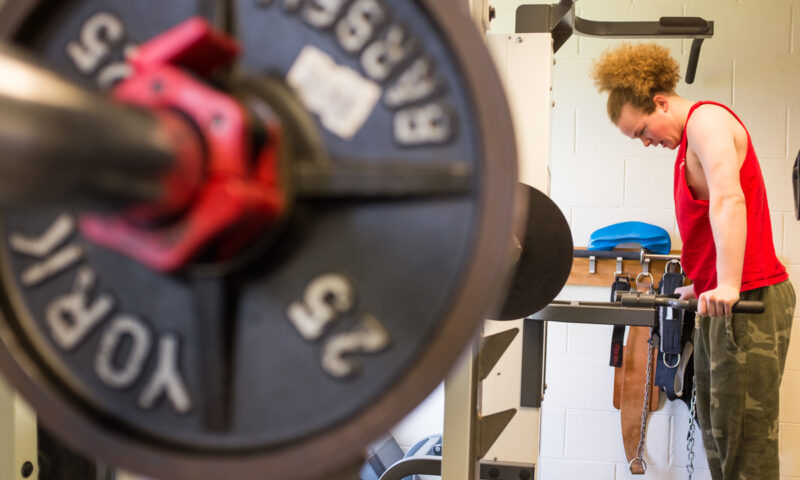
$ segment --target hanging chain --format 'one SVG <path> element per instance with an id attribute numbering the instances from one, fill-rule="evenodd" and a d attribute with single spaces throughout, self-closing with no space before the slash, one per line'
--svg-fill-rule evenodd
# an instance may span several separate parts
<path id="1" fill-rule="evenodd" d="M 688 461 L 687 465 L 688 479 L 691 480 L 694 472 L 694 468 L 693 464 L 695 453 L 694 455 L 695 435 L 696 399 L 696 388 L 693 384 L 691 395 L 689 421 L 690 423 L 687 436 L 687 451 Z"/>
<path id="2" fill-rule="evenodd" d="M 644 444 L 645 440 L 647 424 L 647 416 L 649 409 L 651 385 L 653 356 L 654 352 L 653 339 L 653 332 L 651 329 L 651 335 L 648 341 L 648 354 L 645 385 L 644 400 L 642 410 L 642 418 L 641 422 L 639 443 L 637 449 L 637 457 L 632 460 L 631 464 L 637 461 L 641 463 L 644 471 L 648 468 L 643 457 Z"/>

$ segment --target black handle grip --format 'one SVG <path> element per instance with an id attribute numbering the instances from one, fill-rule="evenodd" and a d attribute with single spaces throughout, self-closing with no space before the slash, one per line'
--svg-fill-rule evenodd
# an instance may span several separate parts
<path id="1" fill-rule="evenodd" d="M 700 51 L 704 38 L 695 38 L 692 42 L 689 60 L 688 62 L 686 75 L 685 79 L 687 84 L 691 84 L 694 82 L 697 66 L 699 59 Z"/>
<path id="2" fill-rule="evenodd" d="M 764 312 L 765 308 L 764 302 L 758 301 L 739 301 L 733 305 L 732 312 L 735 313 L 748 313 L 759 314 Z M 697 311 L 697 299 L 692 299 L 687 301 L 689 305 L 689 310 Z"/>
<path id="3" fill-rule="evenodd" d="M 689 27 L 708 28 L 708 21 L 700 17 L 661 17 L 659 20 L 659 25 L 663 27 Z"/>

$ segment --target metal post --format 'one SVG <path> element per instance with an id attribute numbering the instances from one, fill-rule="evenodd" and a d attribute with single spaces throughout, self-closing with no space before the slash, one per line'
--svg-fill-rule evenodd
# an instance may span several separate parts
<path id="1" fill-rule="evenodd" d="M 34 479 L 38 478 L 38 469 L 37 452 L 38 454 L 36 416 L 32 409 L 24 402 L 20 396 L 10 389 L 2 378 L 0 378 L 0 480 L 15 480 Z"/>
<path id="2" fill-rule="evenodd" d="M 477 455 L 478 397 L 479 382 L 478 377 L 478 368 L 475 360 L 478 349 L 477 338 L 464 353 L 449 375 L 445 380 L 445 398 L 442 466 L 442 480 L 478 480 L 479 471 Z"/>

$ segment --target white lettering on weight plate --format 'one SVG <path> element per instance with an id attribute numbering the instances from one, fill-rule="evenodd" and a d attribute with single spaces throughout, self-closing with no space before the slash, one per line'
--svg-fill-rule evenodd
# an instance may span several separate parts
<path id="1" fill-rule="evenodd" d="M 304 339 L 312 342 L 322 336 L 326 327 L 340 314 L 348 312 L 353 307 L 354 295 L 352 285 L 343 275 L 328 273 L 317 277 L 309 283 L 304 293 L 302 301 L 296 301 L 289 305 L 287 315 L 291 322 Z"/>
<path id="2" fill-rule="evenodd" d="M 152 342 L 151 334 L 142 322 L 131 315 L 122 314 L 115 316 L 102 335 L 95 359 L 95 371 L 99 378 L 107 385 L 113 388 L 121 389 L 130 386 L 140 376 Z M 119 359 L 122 342 L 127 338 L 130 343 L 130 347 L 124 359 Z"/>
<path id="3" fill-rule="evenodd" d="M 35 286 L 67 269 L 79 261 L 83 256 L 83 249 L 78 244 L 69 244 L 59 249 L 75 231 L 75 223 L 73 217 L 67 214 L 61 214 L 40 236 L 35 236 L 16 232 L 9 235 L 9 243 L 12 250 L 18 253 L 41 260 L 27 267 L 20 275 L 20 281 L 24 286 L 29 287 Z"/>
<path id="4" fill-rule="evenodd" d="M 353 330 L 340 333 L 330 338 L 323 347 L 321 354 L 321 363 L 324 370 L 332 376 L 342 378 L 353 376 L 360 372 L 362 367 L 360 359 L 355 354 L 377 353 L 385 349 L 390 343 L 390 337 L 387 331 L 375 317 L 367 313 L 359 315 L 359 323 Z"/>
<path id="5" fill-rule="evenodd" d="M 71 351 L 81 343 L 95 326 L 99 324 L 111 311 L 114 306 L 113 298 L 107 294 L 100 295 L 95 299 L 90 299 L 90 294 L 96 283 L 96 274 L 91 268 L 84 266 L 78 270 L 74 283 L 73 292 L 55 297 L 49 304 L 46 311 L 46 319 L 53 341 L 66 351 Z"/>
<path id="6" fill-rule="evenodd" d="M 155 407 L 157 400 L 163 396 L 167 398 L 178 413 L 186 413 L 191 409 L 192 405 L 187 386 L 181 375 L 178 366 L 179 336 L 165 332 L 160 339 L 158 349 L 158 363 L 151 378 L 141 393 L 138 402 L 139 406 L 144 409 L 151 409 Z"/>
<path id="7" fill-rule="evenodd" d="M 343 139 L 350 139 L 363 127 L 380 98 L 382 92 L 379 85 L 360 75 L 357 71 L 346 66 L 336 64 L 333 58 L 318 48 L 309 45 L 303 48 L 287 75 L 287 80 L 297 93 L 305 107 L 318 116 L 325 128 Z"/>
<path id="8" fill-rule="evenodd" d="M 356 376 L 362 371 L 362 360 L 357 355 L 380 353 L 391 344 L 391 338 L 387 330 L 375 316 L 365 311 L 354 311 L 356 294 L 355 288 L 345 276 L 337 273 L 324 273 L 311 280 L 305 289 L 302 300 L 292 302 L 287 309 L 287 316 L 305 341 L 312 342 L 321 338 L 347 315 L 351 318 L 355 317 L 357 323 L 344 329 L 338 328 L 322 342 L 320 357 L 320 367 L 331 377 L 342 379 Z"/>

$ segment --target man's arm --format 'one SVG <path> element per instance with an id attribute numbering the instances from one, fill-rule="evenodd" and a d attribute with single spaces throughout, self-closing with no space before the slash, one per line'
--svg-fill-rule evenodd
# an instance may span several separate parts
<path id="1" fill-rule="evenodd" d="M 709 218 L 716 248 L 717 287 L 700 295 L 698 302 L 698 313 L 714 316 L 727 316 L 731 314 L 732 305 L 739 300 L 747 230 L 745 197 L 741 187 L 739 175 L 740 168 L 734 140 L 735 133 L 733 129 L 730 114 L 719 107 L 699 108 L 693 116 L 686 133 L 689 144 L 699 159 L 708 188 L 709 196 Z"/>

